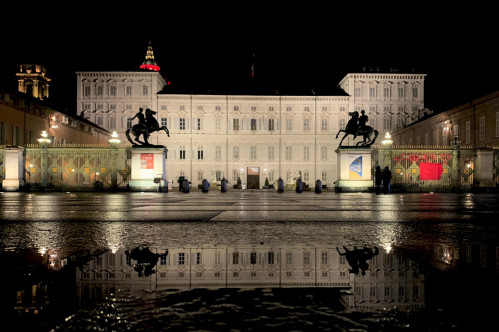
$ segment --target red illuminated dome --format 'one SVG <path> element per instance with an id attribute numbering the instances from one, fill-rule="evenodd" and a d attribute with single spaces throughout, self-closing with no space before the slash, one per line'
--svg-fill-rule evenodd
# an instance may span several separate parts
<path id="1" fill-rule="evenodd" d="M 151 42 L 149 42 L 144 62 L 140 66 L 141 69 L 143 69 L 155 71 L 159 71 L 161 69 L 160 68 L 157 64 L 154 59 L 154 55 L 152 47 Z"/>

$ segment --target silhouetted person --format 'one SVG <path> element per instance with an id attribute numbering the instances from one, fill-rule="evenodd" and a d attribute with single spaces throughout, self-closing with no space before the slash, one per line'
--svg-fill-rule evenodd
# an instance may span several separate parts
<path id="1" fill-rule="evenodd" d="M 388 166 L 386 166 L 383 171 L 382 174 L 382 176 L 384 191 L 385 194 L 390 194 L 391 192 L 391 184 L 392 174 Z"/>
<path id="2" fill-rule="evenodd" d="M 382 184 L 382 172 L 380 166 L 376 166 L 375 175 L 375 179 L 376 193 L 377 195 L 380 194 L 381 189 L 380 187 Z"/>

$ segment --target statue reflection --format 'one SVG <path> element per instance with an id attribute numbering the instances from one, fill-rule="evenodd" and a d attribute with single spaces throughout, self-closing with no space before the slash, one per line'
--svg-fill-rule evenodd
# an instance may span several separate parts
<path id="1" fill-rule="evenodd" d="M 340 256 L 345 256 L 351 268 L 348 272 L 355 274 L 359 274 L 360 271 L 362 275 L 365 275 L 367 270 L 369 269 L 369 264 L 366 262 L 374 257 L 374 256 L 379 254 L 379 249 L 376 247 L 374 247 L 374 252 L 372 248 L 365 247 L 359 250 L 355 245 L 353 250 L 349 250 L 347 247 L 343 246 L 345 252 L 341 253 L 338 247 L 335 247 Z"/>
<path id="2" fill-rule="evenodd" d="M 157 265 L 158 259 L 162 258 L 164 259 L 168 254 L 168 248 L 164 254 L 152 253 L 148 247 L 142 247 L 140 246 L 135 248 L 130 251 L 126 250 L 125 252 L 126 256 L 137 261 L 137 264 L 134 265 L 134 269 L 138 274 L 139 277 L 145 276 L 146 277 L 157 272 L 153 268 Z"/>

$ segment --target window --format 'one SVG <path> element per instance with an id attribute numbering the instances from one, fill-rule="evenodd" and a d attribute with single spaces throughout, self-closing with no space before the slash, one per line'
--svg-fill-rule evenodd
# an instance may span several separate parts
<path id="1" fill-rule="evenodd" d="M 322 252 L 321 255 L 321 264 L 323 265 L 327 265 L 328 263 L 328 253 L 326 252 Z"/>
<path id="2" fill-rule="evenodd" d="M 202 181 L 204 179 L 203 175 L 203 171 L 197 171 L 197 181 Z"/>
<path id="3" fill-rule="evenodd" d="M 125 89 L 125 95 L 127 96 L 131 96 L 132 94 L 132 86 L 126 86 Z"/>
<path id="4" fill-rule="evenodd" d="M 186 159 L 185 147 L 183 146 L 181 146 L 179 150 L 179 159 Z"/>
<path id="5" fill-rule="evenodd" d="M 327 173 L 326 171 L 322 171 L 321 178 L 321 179 L 323 182 L 327 181 Z"/>
<path id="6" fill-rule="evenodd" d="M 361 88 L 359 87 L 355 87 L 354 92 L 354 96 L 356 97 L 360 97 L 361 95 Z"/>
<path id="7" fill-rule="evenodd" d="M 90 96 L 91 92 L 91 87 L 87 85 L 87 86 L 84 87 L 84 96 Z"/>
<path id="8" fill-rule="evenodd" d="M 341 130 L 345 130 L 345 119 L 339 119 L 339 129 Z"/>
<path id="9" fill-rule="evenodd" d="M 327 146 L 321 146 L 321 160 L 327 160 Z"/>
<path id="10" fill-rule="evenodd" d="M 216 118 L 215 121 L 215 128 L 216 130 L 220 130 L 221 128 L 221 120 L 220 118 Z"/>
<path id="11" fill-rule="evenodd" d="M 196 124 L 196 128 L 197 130 L 201 130 L 201 119 L 199 118 L 197 118 Z"/>
<path id="12" fill-rule="evenodd" d="M 148 94 L 148 86 L 144 85 L 142 87 L 142 94 L 143 96 L 147 96 Z"/>
<path id="13" fill-rule="evenodd" d="M 233 119 L 233 130 L 239 130 L 239 119 Z"/>
<path id="14" fill-rule="evenodd" d="M 286 146 L 285 151 L 285 159 L 288 160 L 292 160 L 292 147 L 290 146 Z"/>
<path id="15" fill-rule="evenodd" d="M 233 260 L 232 258 L 232 264 L 236 265 L 239 264 L 239 256 L 240 256 L 238 252 L 234 252 L 232 256 Z"/>
<path id="16" fill-rule="evenodd" d="M 384 87 L 384 98 L 390 98 L 391 94 L 390 93 L 390 87 Z"/>
<path id="17" fill-rule="evenodd" d="M 303 130 L 306 131 L 310 131 L 310 119 L 306 118 L 305 120 L 304 118 L 303 126 Z"/>
<path id="18" fill-rule="evenodd" d="M 304 252 L 303 257 L 303 265 L 310 265 L 310 252 Z"/>
<path id="19" fill-rule="evenodd" d="M 485 139 L 486 134 L 485 129 L 485 117 L 483 116 L 482 115 L 479 119 L 479 137 L 480 141 L 486 140 Z"/>
<path id="20" fill-rule="evenodd" d="M 286 125 L 286 129 L 287 131 L 291 131 L 292 129 L 292 119 L 287 118 L 285 121 Z"/>
<path id="21" fill-rule="evenodd" d="M 186 123 L 185 118 L 180 118 L 179 121 L 179 129 L 181 130 L 185 130 L 186 128 Z"/>
<path id="22" fill-rule="evenodd" d="M 405 87 L 399 87 L 398 90 L 398 97 L 402 99 L 403 98 L 405 97 L 404 88 Z"/>
<path id="23" fill-rule="evenodd" d="M 161 126 L 165 126 L 168 127 L 168 123 L 167 118 L 161 118 Z"/>
<path id="24" fill-rule="evenodd" d="M 253 131 L 257 129 L 257 120 L 255 119 L 251 119 L 251 123 L 250 121 L 251 128 L 249 128 Z"/>
<path id="25" fill-rule="evenodd" d="M 270 170 L 272 171 L 269 171 L 268 175 L 269 181 L 274 181 L 274 171 Z"/>
<path id="26" fill-rule="evenodd" d="M 309 173 L 308 171 L 304 171 L 303 174 L 303 180 L 305 181 L 309 181 Z"/>
<path id="27" fill-rule="evenodd" d="M 275 253 L 273 252 L 269 252 L 268 255 L 268 264 L 271 264 L 269 265 L 275 264 Z"/>
<path id="28" fill-rule="evenodd" d="M 257 157 L 257 155 L 256 150 L 257 152 L 256 146 L 251 146 L 250 149 L 250 158 L 251 160 L 255 160 Z"/>
<path id="29" fill-rule="evenodd" d="M 268 160 L 274 160 L 274 146 L 269 146 L 268 149 Z"/>
<path id="30" fill-rule="evenodd" d="M 273 131 L 275 130 L 274 127 L 274 119 L 268 119 L 268 129 L 269 131 Z"/>
<path id="31" fill-rule="evenodd" d="M 376 87 L 370 87 L 369 90 L 369 94 L 371 98 L 375 98 L 376 96 Z"/>
<path id="32" fill-rule="evenodd" d="M 384 117 L 383 120 L 383 131 L 388 132 L 391 130 L 391 118 L 389 117 Z"/>
<path id="33" fill-rule="evenodd" d="M 99 85 L 98 87 L 97 85 L 96 94 L 98 96 L 102 96 L 103 94 L 103 86 Z"/>
<path id="34" fill-rule="evenodd" d="M 470 144 L 471 140 L 471 121 L 466 121 L 465 126 L 465 144 Z"/>
<path id="35" fill-rule="evenodd" d="M 109 91 L 111 96 L 116 96 L 116 87 L 117 86 L 114 85 L 110 86 L 110 90 Z"/>
<path id="36" fill-rule="evenodd" d="M 202 146 L 198 146 L 197 156 L 198 160 L 202 160 L 204 156 L 203 148 Z"/>
<path id="37" fill-rule="evenodd" d="M 250 264 L 254 264 L 253 265 L 257 263 L 256 257 L 257 257 L 256 253 L 255 252 L 251 252 L 253 253 L 250 253 Z"/>
<path id="38" fill-rule="evenodd" d="M 160 265 L 167 265 L 167 257 L 169 256 L 161 256 L 160 261 Z"/>
<path id="39" fill-rule="evenodd" d="M 196 260 L 195 264 L 198 265 L 202 264 L 202 254 L 199 252 L 195 254 L 195 260 Z"/>
<path id="40" fill-rule="evenodd" d="M 185 265 L 185 253 L 179 253 L 178 256 L 178 265 Z"/>
<path id="41" fill-rule="evenodd" d="M 239 146 L 234 146 L 233 149 L 233 158 L 234 160 L 238 160 L 239 158 Z"/>
<path id="42" fill-rule="evenodd" d="M 291 253 L 286 253 L 286 264 L 288 265 L 292 265 L 293 263 L 293 254 Z"/>
<path id="43" fill-rule="evenodd" d="M 131 118 L 127 118 L 127 122 L 126 127 L 127 129 L 131 129 L 132 127 L 132 122 Z"/>
<path id="44" fill-rule="evenodd" d="M 215 159 L 217 160 L 221 160 L 221 145 L 220 147 L 219 145 L 215 147 Z"/>
<path id="45" fill-rule="evenodd" d="M 417 97 L 418 99 L 418 89 L 417 87 L 413 87 L 412 90 L 412 97 L 416 99 Z"/>
<path id="46" fill-rule="evenodd" d="M 310 156 L 310 147 L 308 146 L 304 146 L 304 157 L 303 155 L 304 160 L 309 160 Z"/>
<path id="47" fill-rule="evenodd" d="M 328 129 L 328 119 L 323 118 L 322 120 L 321 118 L 321 130 L 323 131 L 327 131 Z"/>

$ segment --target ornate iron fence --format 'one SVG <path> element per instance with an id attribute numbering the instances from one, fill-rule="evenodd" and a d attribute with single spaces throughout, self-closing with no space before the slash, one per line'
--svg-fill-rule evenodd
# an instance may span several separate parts
<path id="1" fill-rule="evenodd" d="M 461 191 L 468 191 L 472 189 L 473 185 L 473 173 L 475 158 L 474 148 L 470 147 L 440 147 L 436 146 L 428 147 L 406 146 L 391 146 L 389 147 L 379 147 L 373 150 L 372 156 L 373 168 L 377 165 L 383 167 L 388 166 L 392 172 L 392 188 L 404 191 L 452 191 L 456 190 Z M 429 165 L 436 165 L 435 177 L 427 176 L 423 176 L 422 172 Z"/>
<path id="2" fill-rule="evenodd" d="M 59 190 L 112 190 L 127 189 L 131 172 L 130 164 L 131 156 L 131 148 L 127 148 L 103 146 L 81 146 L 77 145 L 49 147 L 35 145 L 26 147 L 25 154 L 26 188 L 32 190 L 39 188 Z"/>

